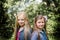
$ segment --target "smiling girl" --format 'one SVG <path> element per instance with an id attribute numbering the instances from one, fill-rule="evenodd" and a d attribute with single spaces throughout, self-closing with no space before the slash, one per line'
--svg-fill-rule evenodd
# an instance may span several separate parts
<path id="1" fill-rule="evenodd" d="M 19 12 L 16 17 L 15 30 L 14 29 L 15 33 L 15 40 L 30 40 L 31 38 L 30 34 L 31 36 L 31 29 L 29 23 L 27 14 L 24 12 Z"/>
<path id="2" fill-rule="evenodd" d="M 47 37 L 45 27 L 46 29 L 46 19 L 43 15 L 39 15 L 35 17 L 34 24 L 34 29 L 32 30 L 34 30 L 32 34 L 31 40 L 48 40 Z"/>

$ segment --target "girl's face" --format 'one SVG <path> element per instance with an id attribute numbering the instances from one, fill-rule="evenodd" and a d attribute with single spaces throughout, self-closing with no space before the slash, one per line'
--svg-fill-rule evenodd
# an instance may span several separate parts
<path id="1" fill-rule="evenodd" d="M 19 15 L 21 16 L 18 16 L 18 23 L 22 28 L 25 24 L 25 20 L 23 15 Z"/>
<path id="2" fill-rule="evenodd" d="M 39 18 L 36 22 L 36 27 L 40 29 L 43 29 L 45 24 L 44 18 L 40 19 Z"/>

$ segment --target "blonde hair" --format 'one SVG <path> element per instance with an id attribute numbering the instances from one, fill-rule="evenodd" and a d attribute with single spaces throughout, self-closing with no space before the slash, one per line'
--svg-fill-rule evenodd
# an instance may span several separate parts
<path id="1" fill-rule="evenodd" d="M 17 18 L 21 15 L 25 16 L 24 17 L 25 22 L 24 29 L 24 34 L 25 40 L 27 40 L 27 34 L 30 33 L 30 26 L 27 14 L 23 11 L 24 12 L 19 12 L 16 17 L 15 26 L 14 30 L 15 36 L 16 39 L 16 34 L 19 28 L 20 28 L 18 22 L 17 23 L 18 19 Z"/>

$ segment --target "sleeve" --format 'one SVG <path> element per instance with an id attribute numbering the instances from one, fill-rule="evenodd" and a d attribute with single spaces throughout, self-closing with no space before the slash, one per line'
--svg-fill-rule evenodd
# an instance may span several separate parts
<path id="1" fill-rule="evenodd" d="M 31 38 L 31 40 L 37 40 L 37 33 L 35 32 L 33 32 Z"/>

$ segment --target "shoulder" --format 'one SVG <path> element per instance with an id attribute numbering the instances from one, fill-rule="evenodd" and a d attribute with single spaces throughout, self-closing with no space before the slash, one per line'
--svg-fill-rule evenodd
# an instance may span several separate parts
<path id="1" fill-rule="evenodd" d="M 37 36 L 38 34 L 37 30 L 36 32 L 35 30 L 32 34 L 32 36 Z"/>
<path id="2" fill-rule="evenodd" d="M 32 33 L 31 40 L 37 40 L 38 34 L 38 33 L 39 32 L 35 31 Z"/>

